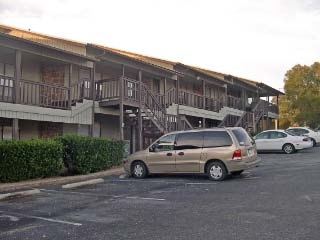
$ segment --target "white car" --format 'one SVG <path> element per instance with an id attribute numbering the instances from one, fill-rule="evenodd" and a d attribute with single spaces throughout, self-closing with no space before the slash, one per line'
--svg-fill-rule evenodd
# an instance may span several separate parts
<path id="1" fill-rule="evenodd" d="M 313 146 L 316 146 L 317 143 L 320 143 L 320 132 L 317 132 L 311 129 L 312 128 L 304 127 L 291 127 L 287 129 L 287 130 L 295 134 L 296 135 L 302 136 L 306 136 L 310 137 L 313 143 Z"/>
<path id="2" fill-rule="evenodd" d="M 311 148 L 313 145 L 311 138 L 304 136 L 299 136 L 295 135 L 289 131 L 285 130 L 268 130 L 260 133 L 255 136 L 254 139 L 256 143 L 257 149 L 259 151 L 282 151 L 286 153 L 286 154 L 290 154 L 302 149 L 309 148 Z"/>

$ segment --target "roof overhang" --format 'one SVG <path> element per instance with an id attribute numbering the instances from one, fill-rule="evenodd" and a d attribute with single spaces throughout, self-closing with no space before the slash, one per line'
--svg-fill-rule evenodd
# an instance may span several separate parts
<path id="1" fill-rule="evenodd" d="M 0 46 L 11 48 L 17 50 L 21 50 L 22 52 L 26 52 L 41 56 L 50 58 L 66 62 L 89 67 L 93 67 L 93 63 L 96 59 L 87 56 L 74 53 L 50 46 L 25 39 L 13 36 L 0 32 Z"/>
<path id="2" fill-rule="evenodd" d="M 104 47 L 92 44 L 87 44 L 87 47 L 93 49 L 98 50 L 99 54 L 95 55 L 96 60 L 111 62 L 116 63 L 147 72 L 154 74 L 161 75 L 159 76 L 170 78 L 175 80 L 175 76 L 183 76 L 180 72 L 168 69 L 136 58 L 128 56 Z"/>

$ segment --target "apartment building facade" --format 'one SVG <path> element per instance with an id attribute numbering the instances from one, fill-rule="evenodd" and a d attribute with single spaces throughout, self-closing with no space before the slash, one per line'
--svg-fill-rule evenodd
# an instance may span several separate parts
<path id="1" fill-rule="evenodd" d="M 170 131 L 205 127 L 241 126 L 253 132 L 275 127 L 274 123 L 278 116 L 278 105 L 270 102 L 271 97 L 277 98 L 282 93 L 264 84 L 237 77 L 183 64 L 140 55 L 93 44 L 86 44 L 30 32 L 6 26 L 0 24 L 0 139 L 25 139 L 35 137 L 46 138 L 69 133 L 116 139 L 127 140 L 132 152 L 145 147 L 162 134 Z"/>

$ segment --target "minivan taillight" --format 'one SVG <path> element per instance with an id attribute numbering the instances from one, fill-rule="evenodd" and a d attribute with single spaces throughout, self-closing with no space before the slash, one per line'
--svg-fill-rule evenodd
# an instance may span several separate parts
<path id="1" fill-rule="evenodd" d="M 241 149 L 238 149 L 234 151 L 233 155 L 232 160 L 241 160 L 242 158 L 242 154 Z"/>

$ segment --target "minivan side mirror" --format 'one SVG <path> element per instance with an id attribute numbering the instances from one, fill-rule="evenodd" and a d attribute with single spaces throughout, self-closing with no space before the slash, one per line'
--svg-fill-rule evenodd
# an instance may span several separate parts
<path id="1" fill-rule="evenodd" d="M 156 142 L 155 144 L 154 144 L 149 148 L 149 152 L 155 152 L 155 150 L 157 146 Z"/>

